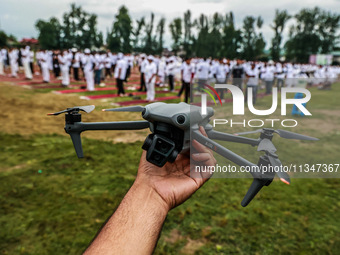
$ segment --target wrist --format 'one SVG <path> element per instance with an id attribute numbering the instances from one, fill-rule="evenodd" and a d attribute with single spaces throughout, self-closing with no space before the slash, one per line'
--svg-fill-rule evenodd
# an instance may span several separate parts
<path id="1" fill-rule="evenodd" d="M 165 217 L 166 217 L 167 213 L 170 211 L 171 207 L 163 198 L 151 184 L 144 180 L 142 180 L 138 176 L 131 188 L 130 191 L 140 196 L 140 198 L 144 200 L 145 205 L 149 206 Z"/>

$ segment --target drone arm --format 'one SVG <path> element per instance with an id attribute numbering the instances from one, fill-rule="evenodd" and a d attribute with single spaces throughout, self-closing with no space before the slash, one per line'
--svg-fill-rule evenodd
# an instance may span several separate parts
<path id="1" fill-rule="evenodd" d="M 253 139 L 245 137 L 239 136 L 234 135 L 226 133 L 216 131 L 211 129 L 212 130 L 207 131 L 207 134 L 210 139 L 218 140 L 223 141 L 233 142 L 247 144 L 254 146 L 256 146 L 259 144 L 260 140 L 261 139 Z"/>
<path id="2" fill-rule="evenodd" d="M 76 122 L 72 124 L 65 124 L 65 131 L 70 135 L 75 149 L 77 154 L 78 158 L 83 158 L 83 152 L 80 134 L 84 131 L 89 130 L 138 130 L 142 129 L 149 128 L 150 124 L 148 121 L 127 121 L 123 122 L 98 122 L 88 123 Z"/>
<path id="3" fill-rule="evenodd" d="M 91 130 L 137 130 L 149 128 L 150 125 L 148 121 L 123 121 L 121 122 L 103 122 L 83 123 L 79 123 L 77 124 L 81 126 L 82 131 Z"/>
<path id="4" fill-rule="evenodd" d="M 240 166 L 250 166 L 255 168 L 258 166 L 240 156 L 224 147 L 214 141 L 211 140 L 211 139 L 204 136 L 197 130 L 196 130 L 192 132 L 192 138 L 196 140 L 203 145 L 211 149 L 225 158 L 229 159 L 231 161 Z M 256 171 L 251 171 L 252 175 L 255 177 L 253 172 L 258 172 Z"/>
<path id="5" fill-rule="evenodd" d="M 193 139 L 197 140 L 198 142 L 214 151 L 224 157 L 241 166 L 245 166 L 258 167 L 258 166 L 245 159 L 238 155 L 227 149 L 215 142 L 204 136 L 198 131 L 193 131 L 192 134 Z M 254 178 L 252 183 L 249 189 L 241 203 L 243 207 L 247 206 L 256 195 L 260 191 L 262 187 L 266 185 L 267 180 L 261 179 L 261 175 L 259 171 L 251 171 L 251 173 Z"/>

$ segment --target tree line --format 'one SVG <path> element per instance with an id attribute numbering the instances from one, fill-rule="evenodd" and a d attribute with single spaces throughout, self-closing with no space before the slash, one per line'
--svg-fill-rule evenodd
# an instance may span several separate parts
<path id="1" fill-rule="evenodd" d="M 168 24 L 163 16 L 156 22 L 154 13 L 133 21 L 126 6 L 120 7 L 114 18 L 111 28 L 106 33 L 105 42 L 103 34 L 97 27 L 97 15 L 83 10 L 81 6 L 72 3 L 70 12 L 64 13 L 61 21 L 54 17 L 47 20 L 38 20 L 35 25 L 39 33 L 38 39 L 41 47 L 48 49 L 65 49 L 75 47 L 82 49 L 87 48 L 99 48 L 104 45 L 113 52 L 129 53 L 134 52 L 143 52 L 149 54 L 162 54 L 164 47 L 164 36 L 167 25 L 172 39 L 171 48 L 175 54 L 185 54 L 186 56 L 209 57 L 217 58 L 221 57 L 236 58 L 251 60 L 264 60 L 269 58 L 278 61 L 283 54 L 287 60 L 299 62 L 308 62 L 309 54 L 328 53 L 336 49 L 339 44 L 339 36 L 340 14 L 323 10 L 318 7 L 310 8 L 304 8 L 294 15 L 289 14 L 286 10 L 276 10 L 274 18 L 270 25 L 273 35 L 269 47 L 270 51 L 269 56 L 264 53 L 266 43 L 261 30 L 264 24 L 262 17 L 246 16 L 241 27 L 236 27 L 233 12 L 222 14 L 217 12 L 211 16 L 203 14 L 194 19 L 189 9 L 181 17 L 177 17 Z M 283 43 L 283 33 L 290 19 L 294 19 L 294 25 L 290 26 L 287 40 Z"/>

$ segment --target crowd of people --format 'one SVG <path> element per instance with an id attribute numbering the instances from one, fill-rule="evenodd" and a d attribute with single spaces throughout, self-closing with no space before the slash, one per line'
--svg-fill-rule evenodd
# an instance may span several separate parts
<path id="1" fill-rule="evenodd" d="M 253 100 L 255 104 L 258 86 L 264 87 L 266 94 L 271 94 L 273 85 L 279 89 L 284 86 L 299 86 L 300 78 L 305 78 L 307 85 L 316 85 L 322 88 L 330 88 L 330 85 L 336 81 L 340 73 L 340 66 L 325 66 L 309 64 L 297 64 L 270 61 L 266 62 L 258 61 L 230 60 L 226 58 L 217 59 L 209 58 L 182 58 L 175 56 L 155 56 L 143 54 L 133 54 L 113 53 L 109 51 L 92 51 L 88 49 L 81 51 L 74 48 L 67 50 L 39 50 L 35 52 L 28 46 L 19 49 L 15 48 L 4 48 L 0 50 L 0 75 L 5 75 L 10 68 L 10 76 L 16 77 L 20 66 L 24 70 L 25 78 L 31 80 L 34 75 L 42 74 L 43 83 L 49 83 L 51 73 L 61 81 L 62 86 L 68 87 L 70 83 L 70 75 L 76 81 L 81 80 L 81 75 L 86 80 L 87 90 L 91 91 L 95 90 L 95 86 L 105 86 L 104 80 L 108 77 L 115 77 L 118 95 L 125 96 L 124 83 L 128 81 L 133 68 L 137 66 L 140 74 L 140 84 L 139 91 L 146 91 L 148 101 L 155 101 L 155 86 L 168 86 L 169 91 L 174 92 L 175 86 L 175 80 L 181 80 L 182 86 L 178 93 L 179 98 L 184 91 L 185 102 L 193 101 L 194 87 L 198 90 L 202 89 L 205 84 L 221 84 L 230 83 L 242 89 L 250 86 L 253 90 Z M 225 91 L 219 90 L 220 96 L 223 101 Z M 35 71 L 35 63 L 40 69 Z"/>

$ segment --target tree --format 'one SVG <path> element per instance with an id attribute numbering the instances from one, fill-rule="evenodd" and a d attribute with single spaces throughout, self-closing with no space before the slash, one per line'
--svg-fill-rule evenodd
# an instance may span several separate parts
<path id="1" fill-rule="evenodd" d="M 284 29 L 287 22 L 291 17 L 288 13 L 287 10 L 279 11 L 281 10 L 276 10 L 275 12 L 275 16 L 273 21 L 273 25 L 269 25 L 274 31 L 275 35 L 272 39 L 271 52 L 271 56 L 273 60 L 278 61 L 280 57 L 282 38 L 282 34 Z"/>
<path id="2" fill-rule="evenodd" d="M 7 37 L 7 35 L 4 31 L 0 30 L 0 48 L 3 47 L 9 46 L 7 44 L 8 35 Z"/>
<path id="3" fill-rule="evenodd" d="M 222 31 L 223 29 L 222 42 L 222 55 L 229 58 L 236 58 L 238 55 L 240 47 L 240 44 L 242 39 L 240 30 L 235 29 L 234 18 L 234 16 L 232 12 L 231 12 L 227 14 L 226 15 L 223 22 L 223 26 Z"/>
<path id="4" fill-rule="evenodd" d="M 192 56 L 193 52 L 193 44 L 194 38 L 192 34 L 192 29 L 194 26 L 194 25 L 191 19 L 191 14 L 190 10 L 187 10 L 184 14 L 183 25 L 184 23 L 184 29 L 183 44 L 183 48 L 186 53 L 187 56 Z"/>
<path id="5" fill-rule="evenodd" d="M 125 53 L 130 53 L 132 49 L 131 43 L 130 42 L 132 31 L 132 22 L 128 12 L 128 10 L 125 6 L 121 6 L 123 7 L 120 7 L 118 13 L 115 17 L 115 20 L 112 27 L 111 33 L 108 35 L 107 40 L 108 48 L 113 51 L 119 51 Z"/>
<path id="6" fill-rule="evenodd" d="M 157 26 L 156 31 L 158 34 L 158 45 L 156 51 L 160 54 L 163 50 L 163 39 L 165 28 L 165 18 L 161 18 Z"/>
<path id="7" fill-rule="evenodd" d="M 140 41 L 139 41 L 143 26 L 145 26 L 145 18 L 143 17 L 139 19 L 141 20 L 137 20 L 137 25 L 136 27 L 133 31 L 134 38 L 133 43 L 133 47 L 135 51 L 141 51 L 141 46 Z"/>
<path id="8" fill-rule="evenodd" d="M 172 48 L 176 55 L 178 51 L 179 51 L 181 43 L 182 31 L 182 22 L 181 18 L 175 18 L 170 24 L 169 26 L 171 34 L 173 41 Z"/>
<path id="9" fill-rule="evenodd" d="M 81 6 L 76 6 L 75 4 L 71 4 L 71 11 L 63 14 L 63 23 L 61 31 L 62 31 L 61 36 L 64 48 L 68 48 L 77 47 L 81 49 L 94 47 L 100 47 L 103 42 L 103 38 L 102 33 L 97 31 L 97 17 L 95 14 L 91 14 L 84 11 Z"/>
<path id="10" fill-rule="evenodd" d="M 336 47 L 337 30 L 339 27 L 340 15 L 324 11 L 317 7 L 311 9 L 303 9 L 295 15 L 296 25 L 291 26 L 290 29 L 289 38 L 285 45 L 287 53 L 287 58 L 292 61 L 302 62 L 304 63 L 308 62 L 310 54 L 328 53 Z"/>
<path id="11" fill-rule="evenodd" d="M 265 41 L 264 41 L 262 33 L 257 34 L 255 27 L 255 22 L 258 29 L 262 27 L 263 23 L 263 19 L 260 17 L 256 18 L 252 16 L 246 16 L 243 21 L 242 38 L 243 36 L 242 45 L 242 57 L 248 60 L 254 60 L 256 59 L 262 54 L 265 47 Z"/>
<path id="12" fill-rule="evenodd" d="M 201 14 L 197 20 L 195 20 L 195 24 L 197 28 L 198 32 L 198 34 L 195 46 L 197 46 L 195 48 L 197 56 L 202 57 L 209 57 L 210 55 L 210 53 L 208 49 L 209 39 L 209 27 L 207 15 Z"/>
<path id="13" fill-rule="evenodd" d="M 38 20 L 35 25 L 35 26 L 39 32 L 38 40 L 41 48 L 44 49 L 58 49 L 62 48 L 61 39 L 61 34 L 60 36 L 61 30 L 61 26 L 59 22 L 56 18 L 52 17 L 49 21 Z"/>
<path id="14" fill-rule="evenodd" d="M 79 7 L 72 3 L 70 12 L 64 13 L 63 16 L 63 21 L 61 24 L 59 20 L 53 17 L 48 21 L 38 20 L 35 25 L 39 33 L 38 39 L 42 48 L 49 49 L 56 49 L 76 47 L 82 49 L 86 48 L 99 47 L 103 44 L 103 37 L 102 33 L 97 31 L 97 16 L 94 14 L 90 14 L 86 12 L 79 6 Z"/>
<path id="15" fill-rule="evenodd" d="M 151 13 L 150 20 L 150 22 L 145 25 L 145 33 L 146 35 L 144 41 L 144 52 L 148 54 L 150 54 L 154 53 L 155 49 L 155 44 L 153 35 L 154 21 L 154 13 Z"/>
<path id="16" fill-rule="evenodd" d="M 218 58 L 222 56 L 222 45 L 223 45 L 222 41 L 222 37 L 221 30 L 222 30 L 223 18 L 220 14 L 216 13 L 215 13 L 212 18 L 210 24 L 211 30 L 208 37 L 208 51 L 210 52 L 210 56 L 214 58 Z"/>

